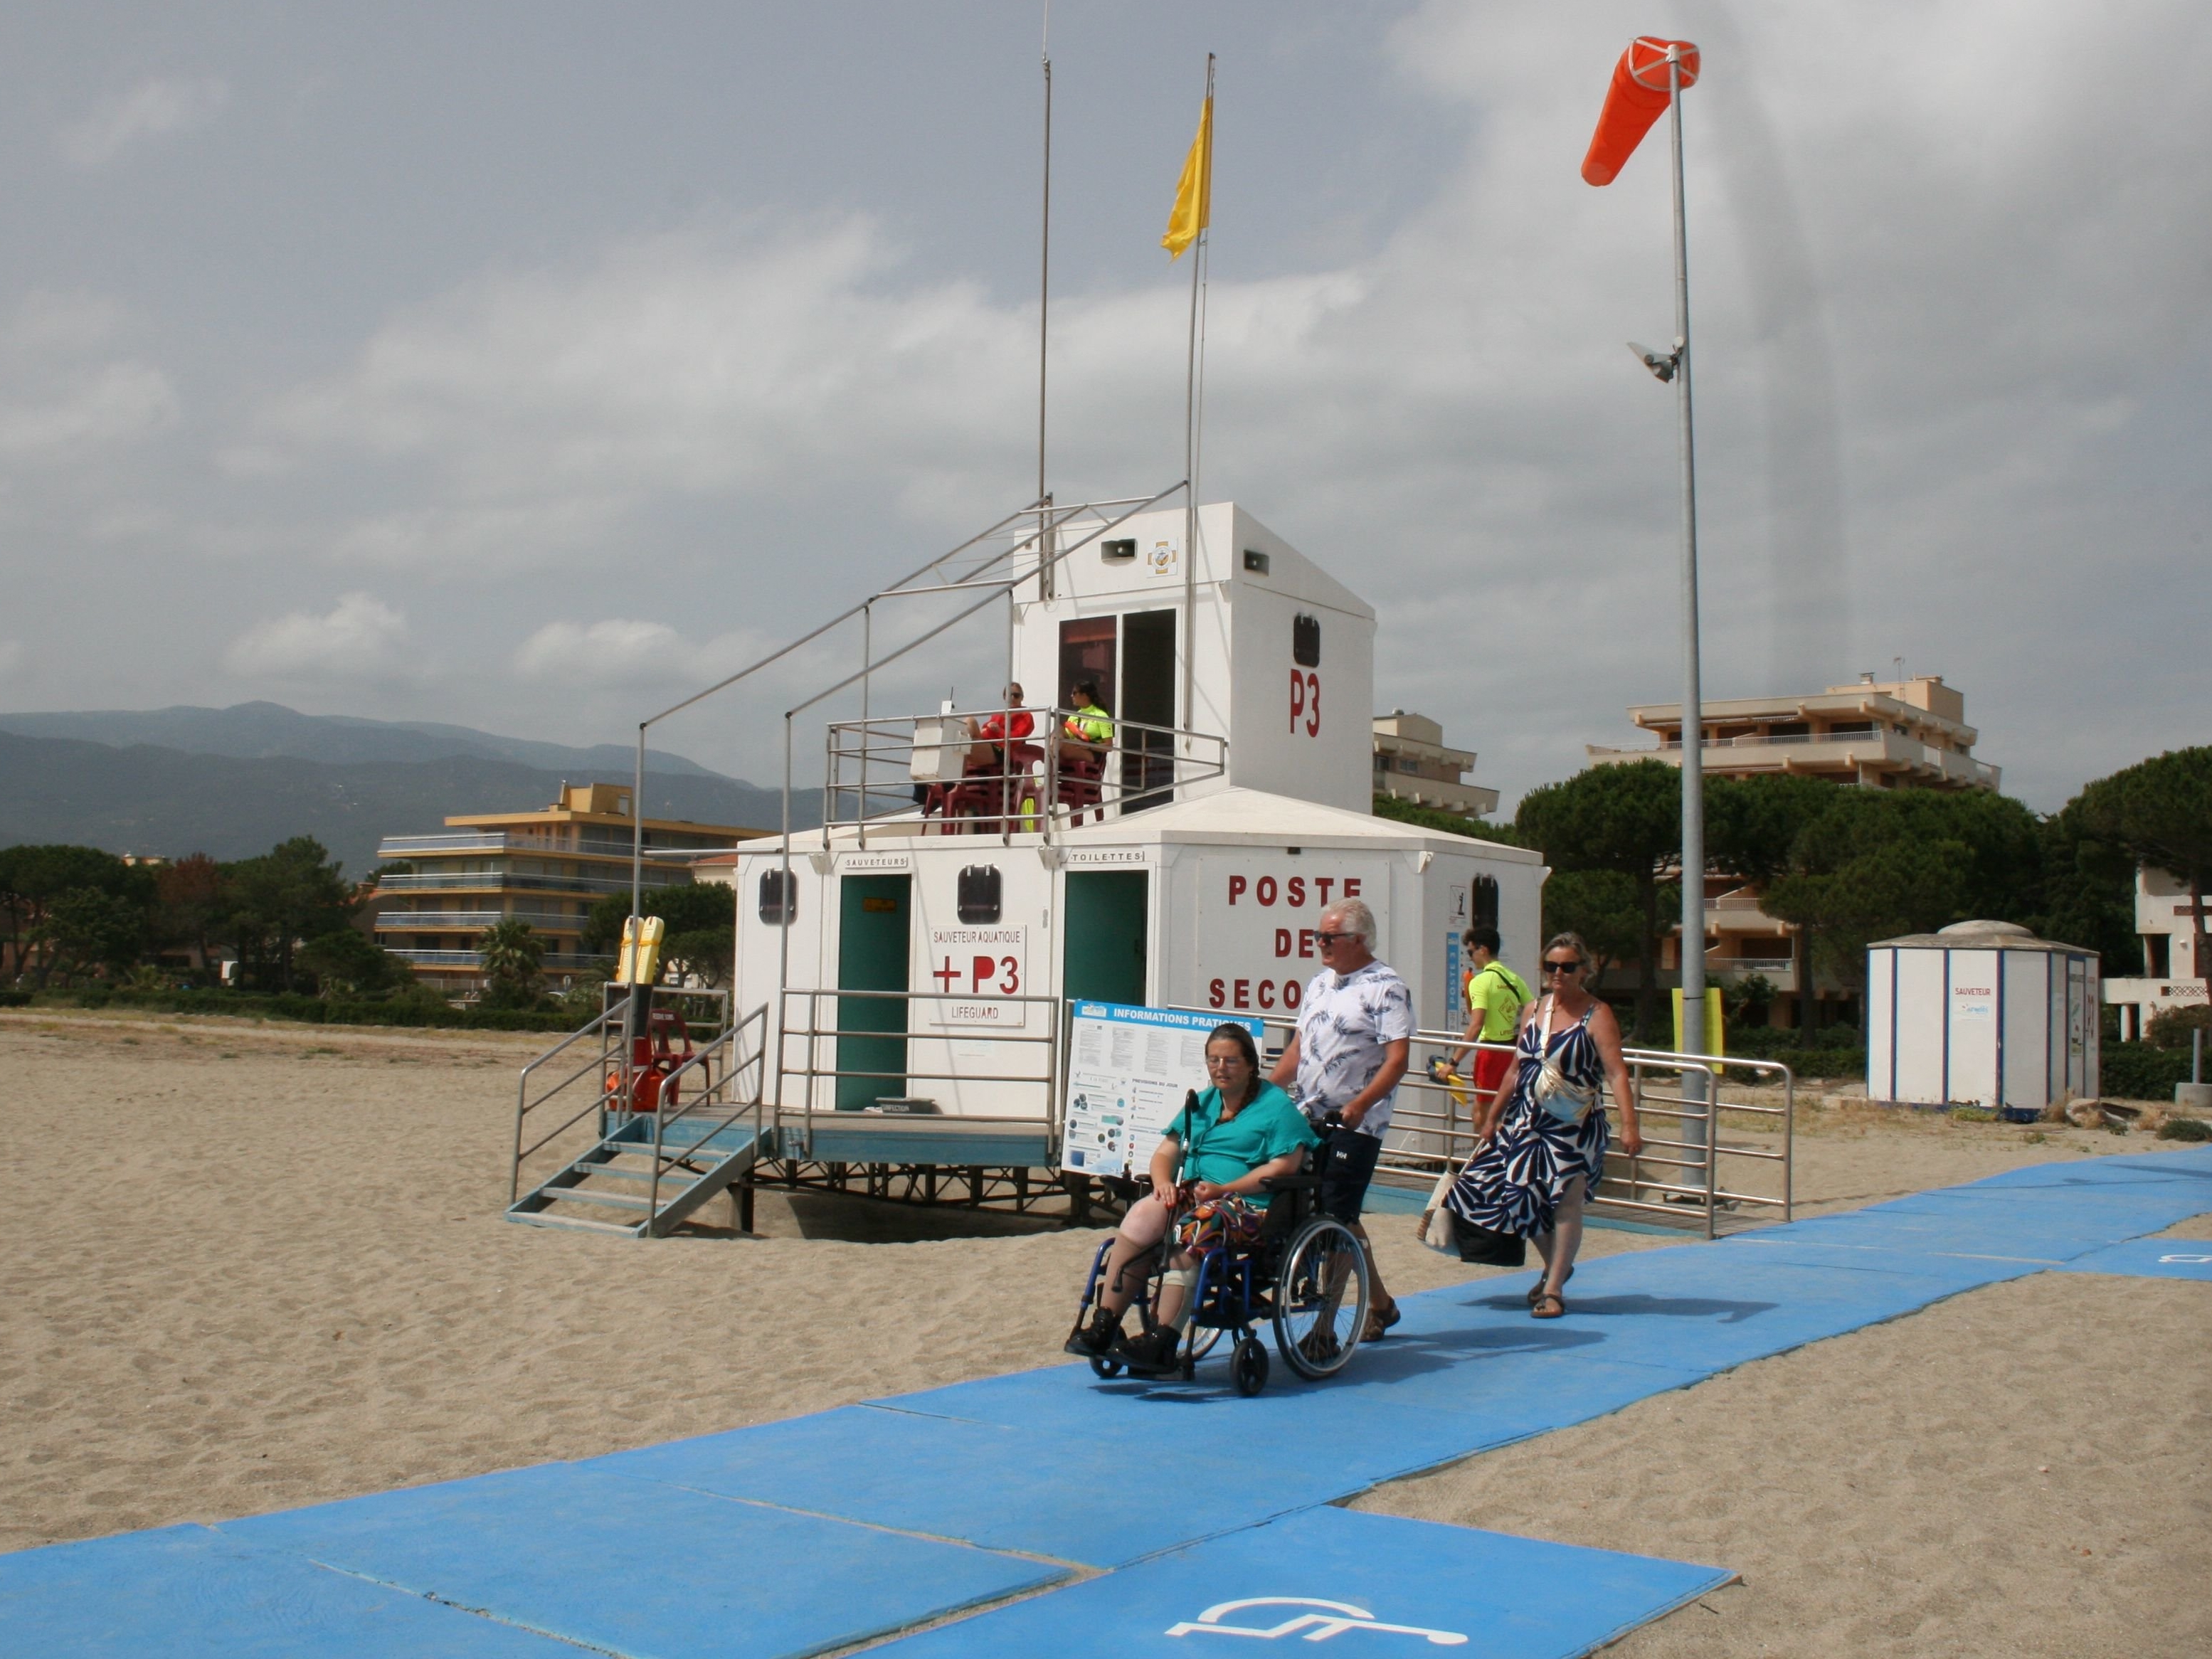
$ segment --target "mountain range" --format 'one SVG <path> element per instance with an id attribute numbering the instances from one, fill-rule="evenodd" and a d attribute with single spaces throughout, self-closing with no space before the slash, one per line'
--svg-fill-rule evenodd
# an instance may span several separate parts
<path id="1" fill-rule="evenodd" d="M 375 846 L 385 836 L 437 831 L 447 815 L 534 810 L 553 802 L 562 782 L 629 781 L 635 754 L 613 744 L 580 748 L 499 736 L 456 726 L 307 715 L 271 702 L 230 708 L 0 714 L 0 843 L 69 842 L 172 858 L 198 851 L 225 860 L 254 855 L 293 836 L 313 835 L 355 876 L 375 867 Z M 781 822 L 780 795 L 673 755 L 649 750 L 644 805 L 647 816 L 766 828 Z M 818 796 L 794 797 L 794 825 L 812 824 Z"/>

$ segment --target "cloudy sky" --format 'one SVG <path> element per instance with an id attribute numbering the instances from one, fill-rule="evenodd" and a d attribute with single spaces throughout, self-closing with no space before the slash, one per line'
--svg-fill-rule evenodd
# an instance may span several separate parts
<path id="1" fill-rule="evenodd" d="M 1857 5 L 1058 1 L 1050 22 L 1056 94 L 1052 481 L 1060 497 L 1151 492 L 1180 477 L 1183 279 L 1157 246 L 1211 49 L 1221 56 L 1203 493 L 1236 498 L 1376 603 L 1382 620 L 1376 702 L 1435 714 L 1509 798 L 1578 766 L 1584 742 L 1636 743 L 1621 710 L 1679 685 L 1674 403 L 1621 347 L 1672 330 L 1663 128 L 1606 191 L 1577 175 L 1613 60 L 1638 32 L 1698 40 L 1707 77 L 1686 100 L 1709 696 L 1809 690 L 1869 670 L 1945 674 L 2014 793 L 2051 809 L 2090 776 L 2207 733 L 2212 411 L 2212 9 L 2182 0 L 1861 0 Z M 276 699 L 313 712 L 447 720 L 536 738 L 596 742 L 1024 501 L 1033 489 L 1040 4 L 181 4 L 21 8 L 0 24 L 0 707 L 25 710 Z M 769 775 L 792 679 L 672 721 L 663 744 L 738 773 Z M 989 690 L 982 647 L 929 667 L 975 700 Z"/>

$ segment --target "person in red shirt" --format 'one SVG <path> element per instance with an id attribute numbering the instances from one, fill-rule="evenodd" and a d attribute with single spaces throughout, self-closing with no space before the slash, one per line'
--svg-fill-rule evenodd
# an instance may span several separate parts
<path id="1" fill-rule="evenodd" d="M 1032 736 L 1035 730 L 1034 716 L 1022 706 L 1024 688 L 1016 682 L 1004 688 L 1005 709 L 979 720 L 971 715 L 967 721 L 972 742 L 965 769 L 968 775 L 1006 775 L 1017 769 L 1008 763 L 1007 748 Z"/>

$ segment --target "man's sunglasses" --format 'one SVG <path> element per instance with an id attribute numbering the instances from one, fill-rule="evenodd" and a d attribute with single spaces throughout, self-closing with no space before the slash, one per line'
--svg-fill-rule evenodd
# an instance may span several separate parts
<path id="1" fill-rule="evenodd" d="M 1316 943 L 1324 947 L 1335 942 L 1359 938 L 1360 934 L 1352 932 L 1319 931 L 1313 935 Z"/>
<path id="2" fill-rule="evenodd" d="M 1585 963 L 1579 959 L 1565 961 L 1554 961 L 1547 960 L 1542 963 L 1542 971 L 1545 975 L 1560 973 L 1578 974 L 1583 970 Z"/>

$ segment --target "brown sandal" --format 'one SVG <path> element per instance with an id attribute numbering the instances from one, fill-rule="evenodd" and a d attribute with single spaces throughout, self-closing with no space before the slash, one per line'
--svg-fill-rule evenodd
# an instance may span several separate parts
<path id="1" fill-rule="evenodd" d="M 1531 1305 L 1531 1316 L 1539 1319 L 1552 1319 L 1562 1316 L 1566 1310 L 1563 1297 L 1556 1292 L 1544 1292 L 1538 1295 Z"/>

